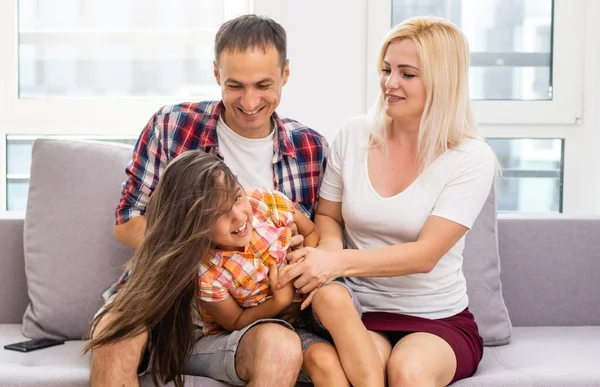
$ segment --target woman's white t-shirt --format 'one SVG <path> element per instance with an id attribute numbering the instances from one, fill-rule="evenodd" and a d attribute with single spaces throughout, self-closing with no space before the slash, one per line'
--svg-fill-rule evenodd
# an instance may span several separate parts
<path id="1" fill-rule="evenodd" d="M 480 140 L 466 139 L 455 148 L 447 151 L 435 161 L 405 190 L 392 197 L 381 197 L 370 183 L 367 165 L 367 153 L 369 141 L 369 123 L 364 115 L 346 122 L 333 141 L 320 194 L 321 198 L 342 203 L 342 213 L 345 224 L 345 236 L 348 249 L 372 249 L 415 241 L 428 218 L 432 216 L 442 217 L 471 228 L 489 194 L 496 169 L 496 158 L 489 145 Z M 392 277 L 352 277 L 347 279 L 349 285 L 356 294 L 364 312 L 387 312 L 412 315 L 432 319 L 445 318 L 459 313 L 468 306 L 466 283 L 462 268 L 465 237 L 463 236 L 442 258 L 431 272 Z"/>

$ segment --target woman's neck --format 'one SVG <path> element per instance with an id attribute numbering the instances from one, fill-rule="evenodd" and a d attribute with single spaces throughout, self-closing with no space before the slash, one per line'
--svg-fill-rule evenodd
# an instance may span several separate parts
<path id="1" fill-rule="evenodd" d="M 405 122 L 397 120 L 393 120 L 389 137 L 389 141 L 398 145 L 402 147 L 415 150 L 417 149 L 420 124 L 419 122 L 413 123 Z"/>

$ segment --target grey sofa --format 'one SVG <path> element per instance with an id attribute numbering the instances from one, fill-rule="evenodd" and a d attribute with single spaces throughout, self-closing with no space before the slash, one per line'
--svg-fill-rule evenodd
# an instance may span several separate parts
<path id="1" fill-rule="evenodd" d="M 600 217 L 540 216 L 503 215 L 496 221 L 492 199 L 468 235 L 465 257 L 467 280 L 474 314 L 485 331 L 484 337 L 491 346 L 486 346 L 482 363 L 474 377 L 453 384 L 458 387 L 481 386 L 600 386 L 600 221 Z M 0 347 L 32 337 L 78 338 L 101 302 L 98 294 L 121 272 L 121 266 L 132 253 L 112 240 L 112 210 L 119 196 L 119 182 L 124 179 L 123 168 L 130 156 L 131 149 L 111 145 L 53 140 L 38 140 L 34 146 L 30 194 L 26 216 L 4 216 L 0 218 Z M 0 386 L 84 386 L 89 384 L 89 355 L 80 357 L 81 340 L 69 340 L 63 345 L 24 354 L 0 349 Z M 494 273 L 473 270 L 486 252 L 499 249 L 502 285 L 493 283 Z M 188 377 L 185 385 L 208 387 L 224 384 L 200 377 Z M 505 303 L 512 322 L 512 331 L 507 316 L 501 315 Z M 151 379 L 147 376 L 141 379 L 141 385 L 151 386 Z M 491 282 L 477 282 L 490 274 Z"/>

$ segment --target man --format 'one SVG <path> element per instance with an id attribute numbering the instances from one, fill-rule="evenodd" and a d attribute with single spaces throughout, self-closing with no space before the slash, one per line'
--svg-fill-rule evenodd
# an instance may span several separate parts
<path id="1" fill-rule="evenodd" d="M 115 237 L 133 249 L 139 247 L 145 228 L 145 208 L 162 172 L 170 160 L 186 150 L 200 149 L 220 155 L 245 187 L 268 187 L 284 192 L 308 217 L 313 215 L 326 162 L 327 142 L 323 136 L 295 121 L 279 117 L 275 112 L 289 75 L 289 61 L 286 56 L 286 35 L 284 29 L 271 19 L 254 15 L 247 15 L 225 22 L 216 34 L 215 45 L 214 75 L 222 90 L 222 100 L 218 102 L 187 103 L 163 107 L 151 119 L 141 134 L 127 170 L 128 179 L 123 185 L 122 196 L 116 211 Z M 299 338 L 294 332 L 280 324 L 267 322 L 225 335 L 213 348 L 202 348 L 202 353 L 210 356 L 192 356 L 189 367 L 192 372 L 221 380 L 234 385 L 265 386 L 293 386 L 302 362 L 302 355 Z M 137 371 L 148 358 L 148 333 L 94 349 L 92 356 L 91 386 L 124 385 L 138 385 Z M 104 294 L 106 299 L 113 297 L 127 277 L 126 272 L 121 280 Z M 96 332 L 104 327 L 111 317 L 108 313 L 95 328 Z"/>

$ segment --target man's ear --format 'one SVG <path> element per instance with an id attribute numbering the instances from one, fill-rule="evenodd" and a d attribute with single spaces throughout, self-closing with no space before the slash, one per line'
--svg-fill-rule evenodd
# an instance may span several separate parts
<path id="1" fill-rule="evenodd" d="M 289 77 L 290 71 L 289 66 L 290 60 L 288 59 L 286 59 L 283 71 L 283 84 L 284 86 L 287 82 Z"/>
<path id="2" fill-rule="evenodd" d="M 220 74 L 216 61 L 213 61 L 213 66 L 214 76 L 218 85 L 221 86 L 220 75 Z"/>

